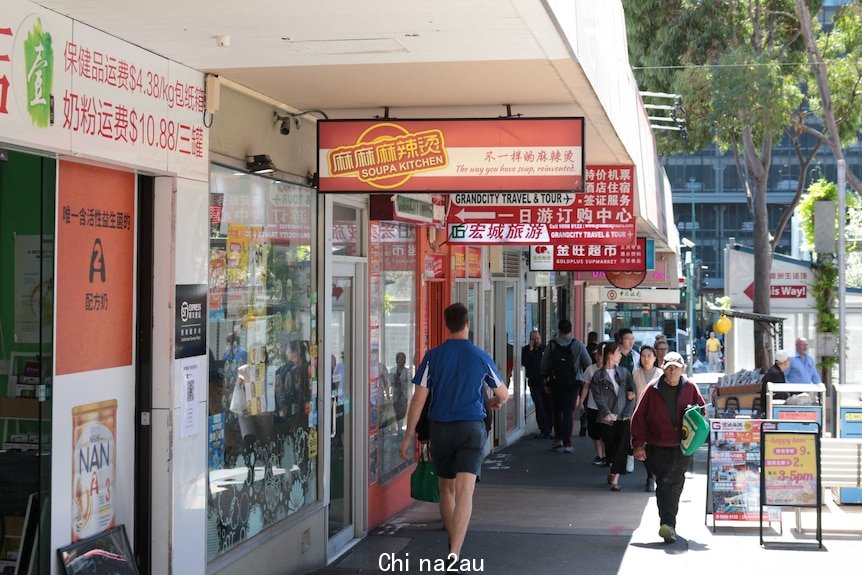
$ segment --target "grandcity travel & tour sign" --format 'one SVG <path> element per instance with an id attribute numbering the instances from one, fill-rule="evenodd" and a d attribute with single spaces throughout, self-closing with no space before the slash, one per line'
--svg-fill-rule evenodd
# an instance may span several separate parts
<path id="1" fill-rule="evenodd" d="M 398 192 L 517 191 L 559 191 L 574 192 L 583 190 L 584 142 L 584 118 L 543 118 L 539 119 L 495 119 L 365 120 L 322 120 L 318 122 L 318 157 L 319 191 L 324 192 Z"/>

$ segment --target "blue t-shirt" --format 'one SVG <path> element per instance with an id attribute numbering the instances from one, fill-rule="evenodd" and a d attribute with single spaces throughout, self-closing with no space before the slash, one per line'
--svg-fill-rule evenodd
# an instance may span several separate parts
<path id="1" fill-rule="evenodd" d="M 427 387 L 431 392 L 431 403 L 429 411 L 429 420 L 441 422 L 464 421 L 480 421 L 485 418 L 484 393 L 484 385 L 494 388 L 502 384 L 502 379 L 493 360 L 489 354 L 466 339 L 449 339 L 440 345 L 427 351 L 417 371 L 412 383 Z"/>
<path id="2" fill-rule="evenodd" d="M 815 366 L 813 358 L 809 354 L 801 355 L 797 353 L 791 359 L 789 367 L 785 374 L 785 381 L 788 383 L 821 383 L 821 378 Z"/>

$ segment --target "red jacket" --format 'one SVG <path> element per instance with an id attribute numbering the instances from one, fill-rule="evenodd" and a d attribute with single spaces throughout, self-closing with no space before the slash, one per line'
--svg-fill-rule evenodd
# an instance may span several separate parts
<path id="1" fill-rule="evenodd" d="M 631 447 L 636 448 L 648 445 L 666 447 L 679 447 L 681 437 L 681 426 L 684 412 L 689 406 L 706 404 L 697 386 L 689 380 L 683 378 L 678 396 L 677 413 L 677 420 L 678 424 L 675 428 L 671 423 L 666 404 L 657 388 L 659 382 L 664 383 L 664 375 L 658 382 L 646 388 L 632 418 L 631 427 Z"/>

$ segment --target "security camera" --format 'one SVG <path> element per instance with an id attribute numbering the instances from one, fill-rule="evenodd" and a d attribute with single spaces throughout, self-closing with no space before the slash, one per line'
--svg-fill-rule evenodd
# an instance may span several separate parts
<path id="1" fill-rule="evenodd" d="M 279 131 L 283 135 L 288 135 L 291 129 L 290 120 L 289 118 L 284 118 L 280 123 Z"/>

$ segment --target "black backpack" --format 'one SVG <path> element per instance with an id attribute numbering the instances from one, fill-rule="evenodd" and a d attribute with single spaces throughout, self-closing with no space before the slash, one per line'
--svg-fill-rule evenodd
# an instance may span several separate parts
<path id="1" fill-rule="evenodd" d="M 549 386 L 556 388 L 576 387 L 576 373 L 573 354 L 575 340 L 573 339 L 568 345 L 564 346 L 555 341 L 553 349 L 551 353 L 549 379 Z"/>

